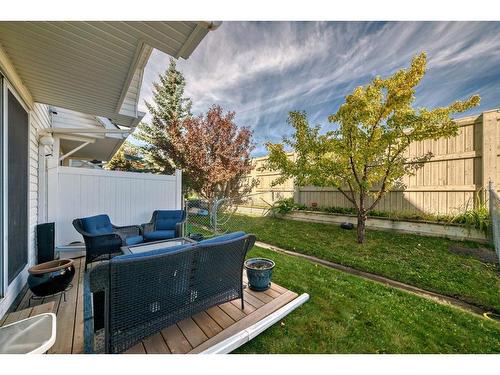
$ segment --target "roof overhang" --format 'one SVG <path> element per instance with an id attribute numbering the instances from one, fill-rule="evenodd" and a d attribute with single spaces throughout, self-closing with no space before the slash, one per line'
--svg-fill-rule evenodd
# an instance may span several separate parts
<path id="1" fill-rule="evenodd" d="M 87 160 L 109 161 L 118 150 L 123 142 L 123 138 L 118 138 L 105 137 L 101 138 L 89 138 L 86 145 L 70 155 L 72 159 Z M 60 146 L 63 153 L 68 153 L 87 142 L 84 137 L 79 140 L 68 137 L 63 137 L 60 141 Z"/>
<path id="2" fill-rule="evenodd" d="M 208 32 L 215 25 L 205 22 L 76 22 L 50 22 L 0 22 L 0 67 L 9 80 L 18 84 L 20 93 L 27 102 L 38 102 L 69 109 L 80 112 L 108 118 L 118 125 L 132 127 L 138 123 L 139 113 L 132 115 L 122 110 L 123 102 L 127 96 L 130 84 L 138 67 L 142 69 L 153 47 L 176 58 L 188 58 Z"/>

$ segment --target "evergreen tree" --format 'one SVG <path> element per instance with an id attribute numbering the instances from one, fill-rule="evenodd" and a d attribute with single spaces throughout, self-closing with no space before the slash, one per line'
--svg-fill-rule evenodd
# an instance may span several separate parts
<path id="1" fill-rule="evenodd" d="M 169 66 L 165 73 L 159 75 L 159 81 L 153 84 L 153 103 L 145 103 L 152 117 L 151 123 L 142 122 L 133 136 L 144 144 L 141 147 L 141 152 L 149 170 L 156 173 L 165 174 L 172 174 L 177 166 L 176 160 L 172 160 L 173 148 L 171 134 L 175 134 L 181 131 L 180 126 L 182 120 L 191 116 L 191 99 L 184 97 L 185 79 L 180 71 L 176 70 L 176 63 L 171 57 Z"/>
<path id="2" fill-rule="evenodd" d="M 146 168 L 143 162 L 140 154 L 138 148 L 129 142 L 125 141 L 117 152 L 110 161 L 106 164 L 104 168 L 108 170 L 126 171 L 135 172 L 150 172 Z"/>

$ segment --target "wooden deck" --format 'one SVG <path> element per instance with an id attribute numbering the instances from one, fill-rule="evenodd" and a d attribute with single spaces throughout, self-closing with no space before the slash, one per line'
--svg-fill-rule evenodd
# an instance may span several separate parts
<path id="1" fill-rule="evenodd" d="M 264 292 L 255 292 L 246 288 L 244 292 L 245 310 L 241 310 L 241 304 L 239 300 L 228 302 L 208 309 L 167 328 L 156 334 L 144 340 L 126 352 L 130 354 L 165 354 L 200 353 L 261 321 L 268 316 L 297 298 L 297 294 L 273 283 L 270 289 Z M 57 336 L 55 344 L 48 352 L 57 354 L 84 353 L 83 275 L 84 258 L 75 259 L 76 271 L 73 286 L 66 294 L 66 301 L 60 296 L 50 297 L 39 300 L 30 300 L 31 293 L 28 289 L 21 298 L 13 312 L 0 319 L 0 326 L 7 324 L 44 312 L 54 312 L 57 316 Z"/>

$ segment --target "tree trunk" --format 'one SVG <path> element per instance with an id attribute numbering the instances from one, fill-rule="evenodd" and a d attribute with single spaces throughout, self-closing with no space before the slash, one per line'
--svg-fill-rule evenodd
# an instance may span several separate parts
<path id="1" fill-rule="evenodd" d="M 359 197 L 358 215 L 357 232 L 357 242 L 361 244 L 362 243 L 364 242 L 365 229 L 365 225 L 367 217 L 367 213 L 365 209 L 366 194 L 365 193 L 362 188 Z"/>
<path id="2" fill-rule="evenodd" d="M 357 234 L 357 242 L 361 244 L 362 243 L 364 242 L 365 228 L 366 219 L 367 219 L 366 213 L 364 213 L 358 212 Z"/>

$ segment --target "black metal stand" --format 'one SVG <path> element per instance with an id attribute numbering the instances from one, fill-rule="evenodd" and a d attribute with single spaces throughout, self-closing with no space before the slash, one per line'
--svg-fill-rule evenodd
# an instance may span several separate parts
<path id="1" fill-rule="evenodd" d="M 70 283 L 66 289 L 60 292 L 52 294 L 45 296 L 38 296 L 32 295 L 28 301 L 28 307 L 30 307 L 31 300 L 41 300 L 45 298 L 48 298 L 60 295 L 62 295 L 64 302 L 66 302 L 66 292 L 70 290 L 70 289 L 74 286 Z"/>

